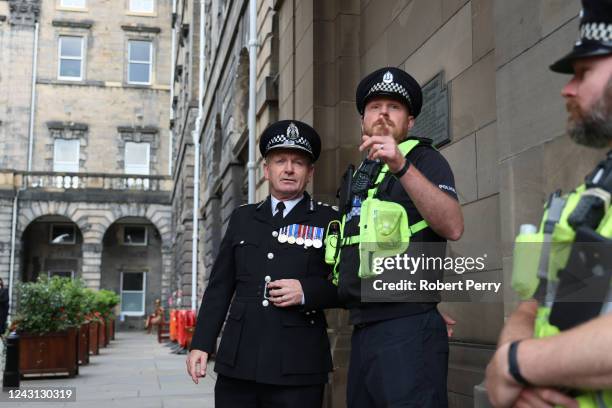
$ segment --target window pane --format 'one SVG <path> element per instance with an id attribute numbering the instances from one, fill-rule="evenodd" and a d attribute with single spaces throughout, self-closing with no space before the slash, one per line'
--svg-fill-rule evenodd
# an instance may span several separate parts
<path id="1" fill-rule="evenodd" d="M 84 8 L 85 6 L 85 0 L 61 0 L 61 6 L 66 7 Z"/>
<path id="2" fill-rule="evenodd" d="M 128 142 L 125 146 L 125 174 L 136 174 L 149 175 L 149 143 L 140 143 Z"/>
<path id="3" fill-rule="evenodd" d="M 122 293 L 121 306 L 121 312 L 142 312 L 143 307 L 143 303 L 144 293 Z"/>
<path id="4" fill-rule="evenodd" d="M 126 156 L 126 163 L 133 165 L 148 165 L 149 147 L 149 143 L 141 143 L 127 142 L 125 146 Z"/>
<path id="5" fill-rule="evenodd" d="M 124 244 L 146 244 L 146 227 L 142 226 L 129 227 L 125 226 L 124 229 Z"/>
<path id="6" fill-rule="evenodd" d="M 129 82 L 150 83 L 149 72 L 149 64 L 131 63 L 129 67 Z"/>
<path id="7" fill-rule="evenodd" d="M 60 65 L 60 77 L 70 77 L 81 78 L 81 60 L 68 60 L 62 59 Z"/>
<path id="8" fill-rule="evenodd" d="M 68 172 L 79 172 L 79 141 L 77 140 L 56 139 L 54 143 L 55 144 L 54 153 L 54 160 L 53 171 Z"/>
<path id="9" fill-rule="evenodd" d="M 57 244 L 66 243 L 75 243 L 75 230 L 74 226 L 70 225 L 52 225 L 51 239 L 51 243 Z"/>
<path id="10" fill-rule="evenodd" d="M 144 275 L 141 271 L 136 273 L 123 273 L 123 286 L 122 290 L 129 291 L 143 291 L 143 279 Z"/>
<path id="11" fill-rule="evenodd" d="M 153 12 L 154 10 L 154 4 L 153 0 L 130 0 L 130 11 L 139 12 Z"/>
<path id="12" fill-rule="evenodd" d="M 49 271 L 49 277 L 53 277 L 56 276 L 64 278 L 72 278 L 72 272 L 70 271 Z"/>
<path id="13" fill-rule="evenodd" d="M 79 148 L 79 140 L 55 139 L 55 160 L 65 162 L 78 162 Z"/>
<path id="14" fill-rule="evenodd" d="M 130 48 L 130 52 L 129 57 L 130 57 L 130 61 L 149 62 L 150 60 L 151 47 L 151 43 L 147 41 L 129 41 Z"/>
<path id="15" fill-rule="evenodd" d="M 60 40 L 61 48 L 60 53 L 61 57 L 76 57 L 80 58 L 82 49 L 81 42 L 82 44 L 82 38 L 78 37 L 61 37 Z"/>

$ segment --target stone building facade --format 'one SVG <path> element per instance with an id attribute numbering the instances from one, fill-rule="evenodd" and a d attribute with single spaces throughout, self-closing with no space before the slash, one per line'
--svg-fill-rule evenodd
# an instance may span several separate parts
<path id="1" fill-rule="evenodd" d="M 487 256 L 486 269 L 478 279 L 509 282 L 512 261 L 511 244 L 520 224 L 538 222 L 547 193 L 558 188 L 567 190 L 576 185 L 601 156 L 598 152 L 575 146 L 564 134 L 566 111 L 559 91 L 568 78 L 548 71 L 548 64 L 569 50 L 577 34 L 579 0 L 504 1 L 500 0 L 258 0 L 257 5 L 258 54 L 257 59 L 257 136 L 273 120 L 293 118 L 312 124 L 322 136 L 322 151 L 310 189 L 316 199 L 334 203 L 338 180 L 348 164 L 362 161 L 357 148 L 360 138 L 359 117 L 355 108 L 355 88 L 361 77 L 379 67 L 391 65 L 407 69 L 424 87 L 437 86 L 438 105 L 446 109 L 437 128 L 444 136 L 439 148 L 452 166 L 465 219 L 465 233 L 461 240 L 449 245 L 450 254 L 461 256 Z M 174 124 L 178 161 L 184 170 L 175 172 L 175 183 L 190 186 L 194 161 L 191 135 L 199 98 L 203 101 L 203 125 L 198 137 L 202 148 L 200 157 L 199 246 L 199 296 L 202 292 L 231 210 L 245 201 L 248 74 L 248 1 L 206 0 L 205 39 L 198 38 L 199 2 L 187 0 L 180 6 L 177 19 L 192 29 L 178 54 L 183 76 L 175 79 L 174 92 L 180 105 Z M 451 344 L 448 390 L 451 407 L 479 406 L 481 393 L 473 388 L 483 381 L 485 365 L 492 354 L 501 326 L 517 303 L 507 284 L 502 299 L 490 302 L 449 302 L 440 306 L 458 321 Z M 351 332 L 345 311 L 328 311 L 335 368 L 326 398 L 328 406 L 343 407 Z M 198 63 L 204 63 L 205 83 L 203 95 L 197 95 Z M 175 195 L 173 206 L 184 205 L 184 230 L 191 226 L 188 206 Z M 268 194 L 258 161 L 258 201 Z M 205 48 L 204 62 L 197 58 L 201 42 Z M 187 186 L 185 200 L 194 196 Z"/>
<path id="2" fill-rule="evenodd" d="M 170 4 L 163 0 L 125 1 L 119 6 L 103 0 L 2 0 L 0 4 L 0 87 L 3 91 L 0 97 L 0 172 L 0 243 L 0 276 L 8 283 L 12 271 L 12 283 L 30 281 L 42 275 L 56 275 L 82 278 L 90 288 L 115 290 L 123 299 L 119 309 L 124 327 L 141 327 L 144 316 L 152 312 L 155 298 L 167 298 L 173 285 L 173 252 L 174 238 L 171 209 L 172 181 L 170 176 L 171 142 L 169 137 L 171 16 Z"/>

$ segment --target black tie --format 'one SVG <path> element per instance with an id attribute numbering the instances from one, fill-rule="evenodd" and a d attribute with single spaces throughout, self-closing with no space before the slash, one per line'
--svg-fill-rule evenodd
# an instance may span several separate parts
<path id="1" fill-rule="evenodd" d="M 284 218 L 283 213 L 284 215 L 284 209 L 286 208 L 285 204 L 281 201 L 279 201 L 276 206 L 276 210 L 277 210 L 276 214 L 273 216 L 273 220 L 276 225 L 281 225 L 282 222 Z"/>

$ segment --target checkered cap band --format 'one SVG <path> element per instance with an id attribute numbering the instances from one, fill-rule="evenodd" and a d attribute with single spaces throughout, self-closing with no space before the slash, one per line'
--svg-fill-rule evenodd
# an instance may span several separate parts
<path id="1" fill-rule="evenodd" d="M 398 94 L 403 97 L 408 101 L 409 105 L 412 105 L 411 99 L 409 94 L 407 90 L 401 85 L 397 83 L 393 82 L 388 83 L 380 82 L 373 85 L 368 93 L 368 96 L 373 93 L 378 92 L 382 92 L 393 93 Z"/>
<path id="2" fill-rule="evenodd" d="M 603 42 L 612 42 L 612 24 L 600 23 L 584 23 L 580 28 L 580 38 L 584 40 L 591 40 Z"/>
<path id="3" fill-rule="evenodd" d="M 306 139 L 300 135 L 296 140 L 291 140 L 284 134 L 279 134 L 272 137 L 266 146 L 266 151 L 273 147 L 281 146 L 294 147 L 296 146 L 308 150 L 312 155 L 312 148 L 310 142 Z"/>

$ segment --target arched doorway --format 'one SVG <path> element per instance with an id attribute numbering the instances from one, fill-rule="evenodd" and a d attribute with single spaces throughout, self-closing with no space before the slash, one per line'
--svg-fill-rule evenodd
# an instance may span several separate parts
<path id="1" fill-rule="evenodd" d="M 82 268 L 82 249 L 83 237 L 79 228 L 73 221 L 66 217 L 58 215 L 47 215 L 37 218 L 28 225 L 22 235 L 22 255 L 21 282 L 31 282 L 42 276 L 58 276 L 74 278 L 81 278 Z"/>
<path id="2" fill-rule="evenodd" d="M 141 217 L 124 217 L 111 224 L 104 234 L 102 251 L 100 288 L 109 289 L 118 293 L 121 299 L 118 312 L 120 316 L 117 327 L 119 330 L 140 329 L 144 327 L 145 318 L 154 311 L 154 303 L 156 299 L 161 299 L 162 283 L 162 242 L 159 231 L 148 219 Z"/>

